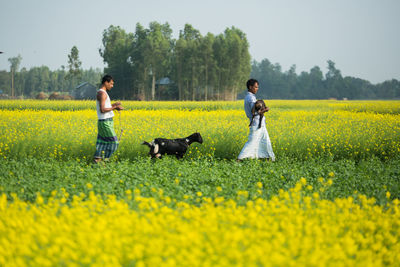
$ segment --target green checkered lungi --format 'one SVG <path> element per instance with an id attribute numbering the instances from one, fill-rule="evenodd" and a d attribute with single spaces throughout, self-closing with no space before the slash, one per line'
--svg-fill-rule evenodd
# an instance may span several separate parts
<path id="1" fill-rule="evenodd" d="M 94 157 L 95 158 L 103 158 L 103 157 L 107 159 L 111 157 L 111 156 L 117 149 L 119 144 L 118 139 L 114 130 L 114 125 L 113 118 L 108 118 L 106 119 L 99 119 L 98 122 L 98 133 L 96 145 L 96 151 Z"/>

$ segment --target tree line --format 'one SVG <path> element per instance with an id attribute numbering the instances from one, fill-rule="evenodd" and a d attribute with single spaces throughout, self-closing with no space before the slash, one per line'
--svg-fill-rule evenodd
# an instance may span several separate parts
<path id="1" fill-rule="evenodd" d="M 343 77 L 333 61 L 329 60 L 325 75 L 317 65 L 308 72 L 296 73 L 296 65 L 292 65 L 289 70 L 283 71 L 279 63 L 272 64 L 267 58 L 259 62 L 251 61 L 248 42 L 245 34 L 240 29 L 232 27 L 217 35 L 210 33 L 203 35 L 191 25 L 187 24 L 180 30 L 178 39 L 172 38 L 172 31 L 168 23 L 150 22 L 148 29 L 138 23 L 132 34 L 117 26 L 111 26 L 104 30 L 102 38 L 102 47 L 99 52 L 106 66 L 104 70 L 96 69 L 82 70 L 79 58 L 79 50 L 75 45 L 68 56 L 68 66 L 52 71 L 46 66 L 19 69 L 22 56 L 10 58 L 10 71 L 0 71 L 0 89 L 3 93 L 13 96 L 35 97 L 39 92 L 61 92 L 70 93 L 79 83 L 88 82 L 98 87 L 102 74 L 111 74 L 115 80 L 115 85 L 110 94 L 116 99 L 151 100 L 233 100 L 244 97 L 246 80 L 251 77 L 260 81 L 259 98 L 278 99 L 326 99 L 330 98 L 343 99 L 400 99 L 400 82 L 394 79 L 373 85 L 369 81 L 353 77 Z"/>
<path id="2" fill-rule="evenodd" d="M 284 72 L 279 63 L 273 64 L 267 59 L 265 59 L 260 62 L 253 61 L 251 76 L 257 79 L 260 83 L 260 89 L 257 95 L 261 98 L 278 99 L 327 99 L 331 98 L 340 99 L 400 99 L 400 81 L 394 79 L 382 82 L 375 85 L 366 80 L 349 76 L 343 77 L 340 70 L 335 67 L 335 63 L 331 60 L 327 60 L 327 71 L 324 76 L 322 71 L 318 66 L 314 66 L 308 73 L 304 71 L 299 74 L 296 73 L 296 65 L 292 65 L 289 70 Z"/>
<path id="3" fill-rule="evenodd" d="M 42 66 L 40 67 L 33 67 L 29 69 L 23 68 L 14 74 L 14 96 L 12 93 L 12 81 L 11 72 L 5 71 L 0 71 L 0 90 L 5 94 L 11 96 L 27 98 L 34 98 L 41 92 L 47 93 L 58 92 L 66 94 L 70 94 L 73 89 L 82 81 L 87 81 L 95 85 L 99 85 L 102 73 L 102 70 L 90 68 L 89 70 L 82 70 L 81 80 L 68 79 L 68 71 L 62 66 L 59 70 L 52 71 L 46 66 Z"/>
<path id="4" fill-rule="evenodd" d="M 209 33 L 203 35 L 189 23 L 179 33 L 179 39 L 172 39 L 172 31 L 168 23 L 162 24 L 152 21 L 147 29 L 138 23 L 134 33 L 129 33 L 117 26 L 111 26 L 103 32 L 102 47 L 99 52 L 107 66 L 104 71 L 113 75 L 116 81 L 112 94 L 116 97 L 143 100 L 169 99 L 184 100 L 226 100 L 236 99 L 237 94 L 242 88 L 250 74 L 251 66 L 248 41 L 244 33 L 235 27 L 227 28 L 223 33 L 216 35 Z M 167 82 L 163 84 L 160 79 L 168 76 Z"/>

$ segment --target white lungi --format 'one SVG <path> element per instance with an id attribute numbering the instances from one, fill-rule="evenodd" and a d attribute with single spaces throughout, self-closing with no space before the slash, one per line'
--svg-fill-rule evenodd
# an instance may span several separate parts
<path id="1" fill-rule="evenodd" d="M 258 124 L 253 126 L 253 125 L 249 127 L 250 130 L 248 140 L 245 144 L 240 153 L 238 157 L 239 160 L 246 158 L 267 158 L 275 162 L 275 155 L 274 155 L 271 143 L 268 132 L 266 128 L 265 124 L 258 128 Z"/>

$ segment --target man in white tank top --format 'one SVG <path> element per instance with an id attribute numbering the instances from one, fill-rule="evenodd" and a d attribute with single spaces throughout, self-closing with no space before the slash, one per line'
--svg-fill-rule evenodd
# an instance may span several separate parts
<path id="1" fill-rule="evenodd" d="M 113 78 L 109 75 L 105 75 L 102 79 L 102 83 L 101 87 L 97 92 L 96 104 L 98 120 L 98 133 L 96 145 L 96 151 L 94 157 L 94 162 L 97 163 L 103 159 L 109 159 L 113 153 L 117 150 L 119 144 L 118 139 L 114 130 L 114 126 L 113 119 L 114 115 L 113 110 L 124 110 L 120 102 L 118 102 L 111 104 L 110 98 L 107 92 L 111 90 L 114 84 Z"/>

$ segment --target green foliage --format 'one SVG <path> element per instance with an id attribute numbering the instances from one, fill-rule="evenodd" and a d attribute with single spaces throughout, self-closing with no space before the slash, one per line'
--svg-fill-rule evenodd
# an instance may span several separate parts
<path id="1" fill-rule="evenodd" d="M 71 92 L 77 85 L 75 80 L 65 78 L 68 73 L 63 65 L 59 70 L 52 71 L 46 66 L 39 67 L 33 67 L 28 70 L 23 68 L 15 74 L 15 93 L 20 96 L 22 95 L 27 98 L 33 98 L 40 92 L 50 93 L 51 92 Z M 81 77 L 82 81 L 86 81 L 94 85 L 98 86 L 103 72 L 99 69 L 90 68 L 89 70 L 82 70 Z M 4 93 L 11 94 L 11 74 L 7 72 L 0 72 L 0 88 L 5 88 L 3 89 Z M 2 87 L 1 84 L 7 85 Z"/>
<path id="2" fill-rule="evenodd" d="M 163 195 L 181 201 L 197 204 L 204 201 L 203 197 L 235 199 L 240 204 L 239 191 L 247 191 L 250 198 L 261 197 L 268 199 L 277 194 L 279 189 L 288 190 L 298 182 L 306 180 L 305 192 L 310 195 L 316 192 L 324 199 L 334 200 L 339 197 L 355 196 L 360 193 L 375 198 L 378 204 L 385 205 L 389 197 L 400 198 L 400 180 L 399 135 L 396 117 L 400 113 L 398 101 L 270 101 L 271 112 L 268 119 L 268 126 L 277 161 L 245 160 L 239 163 L 235 159 L 246 138 L 246 128 L 239 125 L 247 125 L 242 110 L 243 101 L 219 102 L 125 102 L 124 106 L 129 110 L 124 115 L 133 126 L 126 128 L 127 134 L 112 161 L 105 164 L 89 164 L 94 151 L 95 123 L 91 120 L 95 116 L 94 101 L 51 102 L 47 101 L 10 101 L 2 100 L 0 104 L 2 115 L 0 148 L 3 155 L 0 160 L 0 194 L 5 192 L 11 200 L 14 192 L 23 200 L 34 201 L 38 192 L 47 199 L 53 194 L 69 193 L 68 202 L 75 195 L 94 193 L 105 196 L 111 194 L 122 200 L 127 197 L 126 191 L 140 190 L 143 196 L 157 197 L 162 190 Z M 148 150 L 140 142 L 172 130 L 176 134 L 201 128 L 205 143 L 192 145 L 182 161 L 166 155 L 162 160 L 150 160 L 147 154 Z M 122 123 L 116 119 L 116 131 Z"/>
<path id="3" fill-rule="evenodd" d="M 267 126 L 274 151 L 277 155 L 306 160 L 311 158 L 326 157 L 337 159 L 352 159 L 357 161 L 372 156 L 387 160 L 397 156 L 399 149 L 399 141 L 398 114 L 381 114 L 385 111 L 389 112 L 391 107 L 398 108 L 398 101 L 376 103 L 368 102 L 344 106 L 339 101 L 267 101 L 272 111 L 268 113 Z M 117 153 L 119 159 L 129 159 L 139 156 L 146 156 L 148 151 L 140 143 L 145 140 L 150 141 L 157 137 L 174 138 L 187 136 L 191 133 L 201 131 L 204 141 L 203 145 L 191 145 L 185 158 L 213 157 L 227 159 L 236 158 L 247 138 L 248 130 L 248 121 L 243 114 L 241 101 L 235 102 L 210 102 L 209 104 L 200 102 L 187 102 L 183 104 L 179 102 L 124 102 L 125 109 L 122 114 L 116 113 L 114 118 L 117 133 L 124 129 L 123 141 Z M 71 158 L 90 158 L 93 152 L 96 134 L 95 105 L 93 101 L 80 102 L 76 101 L 67 102 L 41 101 L 0 101 L 0 106 L 3 102 L 5 109 L 0 111 L 2 119 L 0 126 L 0 156 L 19 158 L 29 156 L 54 157 L 61 160 L 67 160 Z M 35 109 L 50 108 L 64 112 L 42 110 L 22 110 L 24 103 Z M 360 107 L 369 112 L 359 112 Z M 13 102 L 20 105 L 12 106 Z M 357 112 L 350 111 L 353 107 Z"/>
<path id="4" fill-rule="evenodd" d="M 209 100 L 234 100 L 242 97 L 246 92 L 245 83 L 250 77 L 259 80 L 261 86 L 257 97 L 267 99 L 380 99 L 400 99 L 400 81 L 393 79 L 375 85 L 366 80 L 349 76 L 343 77 L 341 72 L 332 60 L 327 61 L 327 70 L 325 76 L 318 65 L 311 68 L 309 72 L 296 73 L 296 65 L 292 65 L 287 71 L 283 71 L 279 63 L 272 64 L 268 59 L 251 62 L 246 34 L 236 27 L 226 28 L 224 32 L 216 35 L 209 33 L 203 35 L 190 24 L 185 24 L 184 29 L 180 31 L 178 39 L 172 39 L 172 31 L 168 23 L 150 22 L 148 29 L 138 23 L 133 33 L 127 32 L 119 26 L 111 25 L 103 31 L 102 47 L 98 50 L 106 65 L 104 70 L 80 70 L 79 50 L 74 46 L 68 56 L 68 73 L 63 65 L 60 70 L 50 71 L 48 67 L 44 66 L 18 70 L 22 56 L 9 58 L 14 75 L 10 72 L 0 72 L 0 88 L 5 94 L 32 98 L 40 92 L 67 92 L 75 88 L 79 82 L 84 81 L 97 85 L 103 73 L 111 74 L 115 80 L 115 85 L 110 94 L 112 98 L 136 100 L 190 100 L 194 101 Z M 166 85 L 158 83 L 164 77 L 170 78 L 170 84 Z M 14 76 L 14 90 L 12 93 L 11 84 Z"/>
<path id="5" fill-rule="evenodd" d="M 133 82 L 133 67 L 130 63 L 129 57 L 132 50 L 133 34 L 127 33 L 121 27 L 111 25 L 108 29 L 104 30 L 102 39 L 103 47 L 99 51 L 104 61 L 107 65 L 103 72 L 113 76 L 115 83 L 110 95 L 113 98 L 117 97 L 122 99 L 132 96 L 131 86 Z"/>
<path id="6" fill-rule="evenodd" d="M 327 72 L 324 76 L 319 67 L 315 66 L 308 72 L 303 71 L 300 75 L 296 74 L 295 64 L 287 72 L 283 72 L 279 64 L 272 64 L 267 58 L 260 62 L 253 61 L 251 76 L 260 81 L 260 88 L 258 93 L 258 97 L 272 99 L 327 99 L 331 98 L 342 99 L 400 99 L 400 82 L 394 79 L 373 85 L 369 81 L 353 77 L 342 77 L 341 71 L 335 67 L 335 62 L 328 60 Z"/>
<path id="7" fill-rule="evenodd" d="M 68 56 L 68 72 L 64 79 L 68 79 L 71 80 L 76 84 L 82 77 L 82 71 L 80 68 L 82 63 L 79 59 L 79 51 L 77 47 L 75 46 L 73 46 L 69 55 Z"/>
<path id="8" fill-rule="evenodd" d="M 22 60 L 22 59 L 21 55 L 16 56 L 18 57 L 13 57 L 8 59 L 8 60 L 10 63 L 10 70 L 15 71 L 13 72 L 17 72 L 19 68 L 20 64 Z"/>
<path id="9" fill-rule="evenodd" d="M 197 100 L 210 99 L 236 99 L 237 92 L 242 88 L 249 76 L 251 67 L 250 63 L 249 46 L 245 34 L 235 27 L 226 30 L 215 38 L 213 34 L 207 33 L 204 37 L 191 24 L 186 24 L 180 33 L 178 40 L 172 39 L 172 31 L 168 23 L 162 24 L 155 22 L 150 22 L 148 30 L 137 23 L 135 33 L 128 33 L 119 27 L 111 26 L 103 32 L 103 46 L 100 50 L 100 54 L 107 65 L 105 72 L 114 76 L 116 83 L 114 89 L 111 93 L 114 97 L 124 99 L 152 100 L 159 99 Z M 164 77 L 170 77 L 173 82 L 166 86 L 158 85 L 156 88 L 156 82 Z"/>
<path id="10" fill-rule="evenodd" d="M 64 188 L 70 195 L 69 200 L 82 192 L 87 194 L 91 191 L 101 195 L 113 194 L 118 198 L 124 198 L 126 190 L 140 189 L 142 196 L 157 196 L 161 188 L 165 195 L 177 200 L 192 203 L 197 203 L 197 192 L 201 192 L 202 196 L 214 198 L 220 196 L 229 199 L 237 199 L 237 191 L 244 190 L 249 192 L 249 197 L 260 196 L 267 199 L 277 194 L 279 189 L 287 190 L 293 187 L 302 177 L 306 178 L 310 194 L 317 191 L 323 199 L 333 200 L 339 197 L 353 196 L 359 193 L 376 198 L 378 204 L 386 204 L 386 192 L 390 192 L 392 198 L 400 198 L 399 176 L 400 172 L 400 158 L 383 162 L 375 158 L 366 159 L 356 163 L 351 160 L 344 160 L 334 161 L 327 159 L 318 159 L 301 162 L 288 158 L 282 158 L 275 162 L 255 160 L 247 160 L 239 163 L 235 161 L 210 159 L 188 160 L 177 160 L 173 158 L 167 157 L 162 160 L 153 161 L 147 158 L 140 158 L 130 161 L 121 161 L 95 165 L 74 161 L 58 161 L 50 159 L 45 160 L 30 158 L 21 161 L 11 160 L 0 160 L 0 193 L 6 193 L 9 197 L 14 191 L 22 200 L 35 201 L 37 191 L 46 198 L 50 197 L 52 191 L 62 192 Z M 257 186 L 258 182 L 262 182 L 262 189 Z"/>

